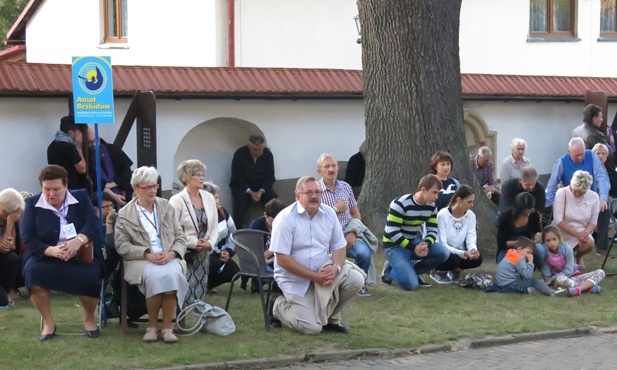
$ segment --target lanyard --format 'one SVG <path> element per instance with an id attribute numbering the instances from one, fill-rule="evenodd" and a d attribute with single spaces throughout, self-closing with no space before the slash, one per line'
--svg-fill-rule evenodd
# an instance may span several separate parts
<path id="1" fill-rule="evenodd" d="M 157 205 L 153 204 L 153 216 L 154 220 L 152 221 L 145 212 L 143 207 L 137 203 L 142 213 L 147 220 L 154 228 L 157 233 L 157 236 L 161 237 L 160 236 L 157 225 L 156 206 Z"/>
<path id="2" fill-rule="evenodd" d="M 69 222 L 67 221 L 68 211 L 68 205 L 66 204 L 68 196 L 68 190 L 66 191 L 64 202 L 63 200 L 63 205 L 58 212 L 60 217 L 61 216 L 64 220 L 65 222 Z"/>

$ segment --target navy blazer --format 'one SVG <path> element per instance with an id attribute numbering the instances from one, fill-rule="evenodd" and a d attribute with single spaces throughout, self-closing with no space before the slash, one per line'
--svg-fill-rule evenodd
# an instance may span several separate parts
<path id="1" fill-rule="evenodd" d="M 25 245 L 24 266 L 28 263 L 29 258 L 35 256 L 43 257 L 46 249 L 50 246 L 57 246 L 60 233 L 60 218 L 50 210 L 35 206 L 42 195 L 42 193 L 26 199 L 25 209 L 20 224 L 22 241 Z M 95 258 L 100 264 L 103 260 L 101 249 L 102 245 L 98 218 L 94 210 L 93 205 L 85 189 L 78 190 L 67 190 L 76 198 L 79 203 L 69 205 L 66 218 L 68 223 L 73 223 L 78 234 L 81 233 L 87 236 L 89 240 L 93 241 Z"/>

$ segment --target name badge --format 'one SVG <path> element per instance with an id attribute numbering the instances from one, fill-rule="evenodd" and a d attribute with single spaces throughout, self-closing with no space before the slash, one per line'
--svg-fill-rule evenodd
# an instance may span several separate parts
<path id="1" fill-rule="evenodd" d="M 77 233 L 75 227 L 73 223 L 69 223 L 71 224 L 64 225 L 63 228 L 64 233 L 67 239 L 71 239 L 76 237 L 77 235 Z"/>

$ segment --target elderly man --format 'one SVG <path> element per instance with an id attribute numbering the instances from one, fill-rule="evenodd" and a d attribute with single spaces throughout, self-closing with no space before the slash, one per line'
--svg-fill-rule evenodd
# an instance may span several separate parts
<path id="1" fill-rule="evenodd" d="M 497 185 L 494 174 L 494 165 L 492 161 L 492 152 L 488 147 L 484 146 L 479 148 L 477 155 L 470 157 L 470 164 L 472 169 L 475 173 L 479 182 L 482 187 L 484 192 L 488 198 L 492 200 L 494 204 L 498 205 L 500 194 L 497 189 Z"/>
<path id="2" fill-rule="evenodd" d="M 502 161 L 500 172 L 500 177 L 502 184 L 506 182 L 509 179 L 519 177 L 521 169 L 526 166 L 530 166 L 530 162 L 528 158 L 524 156 L 526 148 L 526 142 L 522 139 L 518 138 L 514 138 L 510 144 L 511 154 Z M 502 192 L 503 190 L 503 185 L 502 186 Z"/>
<path id="3" fill-rule="evenodd" d="M 546 196 L 546 207 L 552 207 L 559 183 L 563 186 L 568 186 L 573 175 L 576 170 L 581 170 L 589 172 L 593 176 L 594 180 L 590 190 L 598 193 L 597 184 L 599 185 L 600 207 L 600 211 L 607 209 L 608 199 L 608 195 L 610 188 L 610 183 L 599 159 L 592 150 L 585 149 L 585 143 L 581 137 L 575 137 L 570 140 L 568 146 L 568 152 L 558 159 L 554 165 L 551 174 L 547 187 Z"/>
<path id="4" fill-rule="evenodd" d="M 532 166 L 527 166 L 521 170 L 518 178 L 514 178 L 507 180 L 502 184 L 500 201 L 499 206 L 499 211 L 502 213 L 512 205 L 517 195 L 523 192 L 529 192 L 534 197 L 536 209 L 542 211 L 545 207 L 546 196 L 544 187 L 538 180 L 538 175 L 536 169 Z"/>
<path id="5" fill-rule="evenodd" d="M 353 218 L 354 223 L 359 223 L 363 229 L 367 228 L 360 222 L 361 217 L 352 188 L 347 182 L 337 180 L 339 170 L 338 163 L 335 157 L 330 154 L 325 153 L 320 155 L 317 162 L 317 172 L 321 175 L 321 179 L 318 183 L 319 187 L 322 191 L 321 199 L 324 204 L 330 206 L 335 210 L 346 240 L 347 257 L 354 259 L 356 263 L 367 275 L 372 262 L 372 257 L 373 251 L 367 244 L 363 238 L 364 234 L 359 236 L 359 232 L 358 227 L 353 227 L 348 230 L 348 227 Z M 359 295 L 365 297 L 372 296 L 365 285 Z M 374 247 L 377 248 L 377 240 L 371 232 L 369 238 L 375 241 Z"/>
<path id="6" fill-rule="evenodd" d="M 240 148 L 235 152 L 232 160 L 230 185 L 233 196 L 233 218 L 239 229 L 245 227 L 245 214 L 247 210 L 252 203 L 258 203 L 265 204 L 272 199 L 278 197 L 273 189 L 273 185 L 275 181 L 275 174 L 273 156 L 270 150 L 265 147 L 265 141 L 263 137 L 259 135 L 251 135 L 249 139 L 249 144 Z"/>
<path id="7" fill-rule="evenodd" d="M 271 327 L 283 325 L 305 334 L 316 334 L 324 330 L 342 333 L 347 333 L 348 329 L 340 323 L 342 309 L 350 303 L 364 285 L 364 273 L 353 264 L 345 261 L 346 249 L 347 244 L 335 212 L 331 207 L 321 204 L 321 191 L 315 178 L 308 176 L 298 179 L 295 192 L 296 202 L 282 210 L 274 220 L 273 225 L 270 249 L 275 255 L 274 278 L 284 295 L 271 297 L 268 309 Z"/>
<path id="8" fill-rule="evenodd" d="M 86 174 L 87 170 L 87 165 L 83 155 L 82 146 L 83 140 L 81 131 L 72 116 L 66 116 L 61 118 L 60 125 L 60 129 L 56 134 L 54 139 L 47 149 L 47 160 L 49 165 L 53 164 L 61 166 L 67 171 L 68 177 L 68 188 L 69 190 L 86 188 L 89 193 L 91 185 L 89 180 Z"/>

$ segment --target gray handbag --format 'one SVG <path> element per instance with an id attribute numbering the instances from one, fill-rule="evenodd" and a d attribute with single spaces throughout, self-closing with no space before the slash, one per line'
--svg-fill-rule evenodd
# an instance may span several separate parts
<path id="1" fill-rule="evenodd" d="M 198 331 L 224 336 L 234 333 L 236 328 L 232 318 L 225 310 L 219 307 L 208 304 L 202 301 L 198 300 L 185 307 L 178 315 L 175 326 L 180 330 L 181 335 L 190 335 L 194 334 Z M 189 327 L 183 327 L 183 323 L 189 320 L 196 323 Z M 188 315 L 194 315 L 190 318 Z"/>

